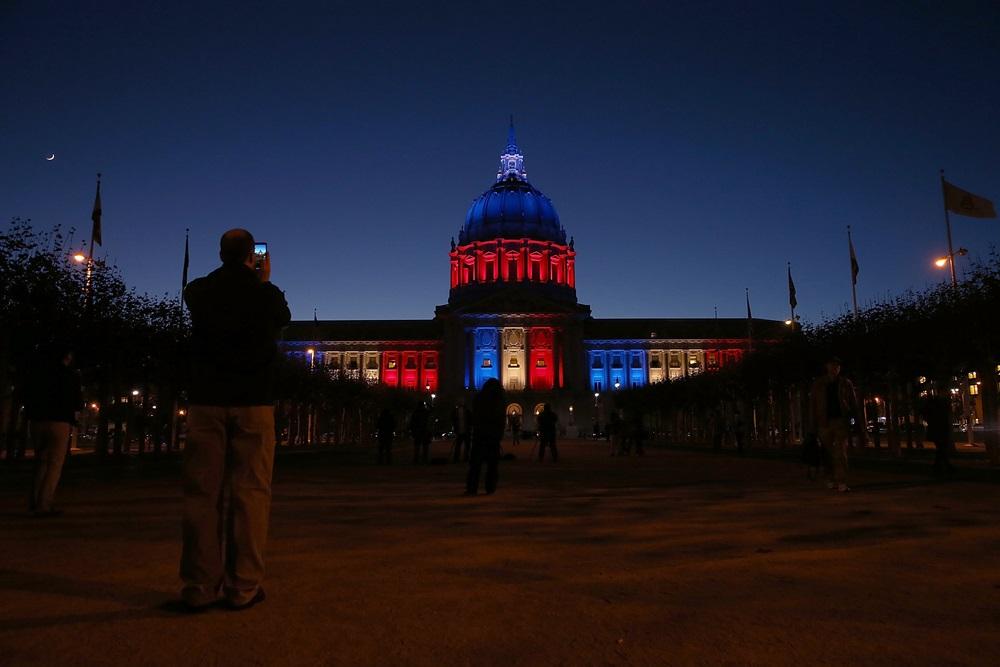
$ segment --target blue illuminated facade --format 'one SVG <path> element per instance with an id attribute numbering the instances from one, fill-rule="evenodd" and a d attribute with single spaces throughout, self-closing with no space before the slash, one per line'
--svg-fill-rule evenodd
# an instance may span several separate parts
<path id="1" fill-rule="evenodd" d="M 471 330 L 475 345 L 471 368 L 466 368 L 466 375 L 467 379 L 466 386 L 471 386 L 477 389 L 481 388 L 488 379 L 500 379 L 499 370 L 501 361 L 499 355 L 498 345 L 499 331 L 494 327 L 481 327 Z"/>
<path id="2" fill-rule="evenodd" d="M 576 300 L 575 243 L 569 239 L 551 200 L 529 182 L 512 123 L 493 185 L 473 201 L 449 253 L 451 286 L 447 303 L 437 307 L 433 320 L 407 321 L 295 322 L 287 328 L 283 345 L 289 355 L 305 359 L 328 372 L 395 387 L 436 394 L 439 406 L 447 406 L 491 379 L 498 379 L 508 392 L 508 412 L 520 412 L 530 428 L 534 411 L 543 403 L 551 403 L 565 427 L 589 431 L 590 420 L 606 419 L 607 396 L 632 388 L 718 370 L 739 360 L 748 346 L 746 319 L 593 319 L 590 308 Z M 783 322 L 754 320 L 755 345 L 784 336 Z M 618 231 L 626 232 L 626 220 Z"/>

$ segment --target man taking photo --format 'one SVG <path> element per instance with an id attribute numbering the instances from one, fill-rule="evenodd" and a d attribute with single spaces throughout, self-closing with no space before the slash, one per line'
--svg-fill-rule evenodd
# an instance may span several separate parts
<path id="1" fill-rule="evenodd" d="M 184 490 L 183 545 L 180 572 L 183 581 L 182 600 L 188 611 L 201 611 L 222 601 L 232 610 L 248 609 L 263 600 L 264 551 L 268 529 L 275 441 L 273 379 L 278 354 L 277 341 L 281 328 L 290 321 L 290 312 L 282 292 L 270 282 L 270 255 L 254 255 L 255 238 L 244 229 L 231 229 L 221 237 L 220 248 L 221 267 L 188 285 L 183 295 L 192 319 L 192 369 L 183 470 Z"/>

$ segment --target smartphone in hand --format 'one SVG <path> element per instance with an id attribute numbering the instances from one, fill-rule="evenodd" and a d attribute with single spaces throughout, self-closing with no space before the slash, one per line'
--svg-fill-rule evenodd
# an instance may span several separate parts
<path id="1" fill-rule="evenodd" d="M 259 271 L 261 268 L 268 251 L 267 248 L 267 243 L 263 242 L 256 242 L 254 246 L 254 268 Z"/>

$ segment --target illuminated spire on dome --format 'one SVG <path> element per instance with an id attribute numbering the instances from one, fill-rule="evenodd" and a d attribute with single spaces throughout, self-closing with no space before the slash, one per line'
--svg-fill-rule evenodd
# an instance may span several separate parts
<path id="1" fill-rule="evenodd" d="M 527 181 L 527 177 L 523 167 L 524 157 L 519 151 L 516 141 L 513 119 L 513 115 L 511 115 L 506 148 L 500 159 L 500 166 L 497 175 L 497 182 L 512 177 L 522 181 Z"/>

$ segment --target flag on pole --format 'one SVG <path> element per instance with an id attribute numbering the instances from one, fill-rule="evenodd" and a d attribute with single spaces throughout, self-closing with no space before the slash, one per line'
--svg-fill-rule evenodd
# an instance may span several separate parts
<path id="1" fill-rule="evenodd" d="M 787 268 L 788 276 L 788 282 L 789 302 L 790 306 L 793 311 L 797 306 L 796 289 L 792 277 L 789 263 Z"/>
<path id="2" fill-rule="evenodd" d="M 100 188 L 100 181 L 101 175 L 98 173 L 96 194 L 91 218 L 93 223 L 91 236 L 92 242 L 102 245 L 102 237 L 101 222 L 102 210 Z"/>
<path id="3" fill-rule="evenodd" d="M 852 239 L 850 235 L 850 231 L 848 231 L 849 240 L 850 258 L 851 267 L 852 285 L 856 285 L 859 272 L 859 265 Z"/>
<path id="4" fill-rule="evenodd" d="M 946 206 L 947 210 L 960 215 L 977 218 L 997 218 L 994 205 L 992 201 L 983 197 L 976 195 L 955 186 L 942 179 Z"/>
<path id="5" fill-rule="evenodd" d="M 182 277 L 182 293 L 188 282 L 189 260 L 189 230 L 186 230 L 185 239 L 185 246 Z"/>

